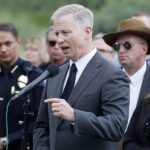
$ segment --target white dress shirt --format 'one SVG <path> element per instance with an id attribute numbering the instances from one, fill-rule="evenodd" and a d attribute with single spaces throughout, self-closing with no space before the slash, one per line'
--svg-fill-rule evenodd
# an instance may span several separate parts
<path id="1" fill-rule="evenodd" d="M 142 67 L 142 68 L 139 69 L 135 74 L 131 75 L 131 76 L 127 74 L 130 80 L 130 99 L 129 112 L 128 125 L 130 121 L 135 109 L 137 105 L 140 92 L 144 76 L 144 75 L 146 71 L 147 66 L 146 65 L 146 61 L 145 63 Z"/>
<path id="2" fill-rule="evenodd" d="M 75 82 L 74 86 L 75 86 L 79 79 L 82 73 L 89 62 L 95 54 L 96 54 L 97 50 L 95 47 L 92 51 L 80 59 L 76 62 L 73 62 L 71 59 L 69 63 L 70 63 L 70 66 L 67 73 L 65 81 L 63 87 L 63 91 L 64 89 L 66 84 L 69 76 L 70 68 L 73 63 L 75 63 L 75 64 L 77 68 L 77 70 Z"/>

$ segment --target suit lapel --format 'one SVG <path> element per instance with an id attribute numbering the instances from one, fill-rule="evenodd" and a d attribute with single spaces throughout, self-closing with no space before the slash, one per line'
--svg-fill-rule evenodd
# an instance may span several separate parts
<path id="1" fill-rule="evenodd" d="M 95 76 L 99 71 L 99 67 L 102 65 L 100 56 L 98 52 L 97 52 L 88 64 L 80 77 L 70 96 L 68 100 L 68 102 L 72 107 L 78 100 L 78 98 L 91 81 L 93 80 Z"/>
<path id="2" fill-rule="evenodd" d="M 60 73 L 56 76 L 57 77 L 52 79 L 52 80 L 50 79 L 48 84 L 49 84 L 47 91 L 48 95 L 48 98 L 60 98 L 62 93 L 62 90 L 65 78 L 69 67 L 69 64 L 64 64 L 66 65 L 62 68 L 60 68 Z M 52 87 L 54 88 L 51 88 Z"/>
<path id="3" fill-rule="evenodd" d="M 144 76 L 143 82 L 141 87 L 140 94 L 138 100 L 138 106 L 140 103 L 142 99 L 143 101 L 143 99 L 150 91 L 150 82 L 149 84 L 150 78 L 150 66 L 148 65 L 147 64 L 147 69 Z"/>
<path id="4" fill-rule="evenodd" d="M 68 100 L 68 102 L 73 108 L 73 106 L 78 100 L 78 98 L 86 88 L 91 81 L 92 81 L 97 73 L 101 71 L 100 70 L 99 67 L 102 66 L 102 59 L 103 59 L 100 55 L 98 51 L 90 61 L 81 75 L 78 81 L 71 94 Z M 59 126 L 62 120 L 63 119 L 61 119 L 58 124 L 58 126 Z"/>
<path id="5" fill-rule="evenodd" d="M 49 98 L 60 98 L 62 93 L 62 90 L 65 78 L 69 67 L 69 64 L 64 64 L 66 65 L 62 68 L 61 69 L 59 74 L 58 75 L 56 80 L 52 80 L 55 82 L 50 82 L 49 85 L 53 84 L 56 86 L 53 86 L 53 89 L 51 89 L 52 96 Z M 54 115 L 52 113 L 49 114 L 52 114 L 51 119 L 52 117 L 53 124 L 54 122 L 55 127 L 57 127 L 58 123 L 60 119 L 61 118 L 57 117 L 53 116 Z M 51 111 L 51 108 L 48 109 Z"/>

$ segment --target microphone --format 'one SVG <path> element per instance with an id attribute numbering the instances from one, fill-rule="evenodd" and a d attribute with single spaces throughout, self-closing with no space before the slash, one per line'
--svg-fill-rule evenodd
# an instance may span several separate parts
<path id="1" fill-rule="evenodd" d="M 11 100 L 14 100 L 26 93 L 30 91 L 32 89 L 42 81 L 48 78 L 49 77 L 53 77 L 59 73 L 59 69 L 58 65 L 54 64 L 50 64 L 52 65 L 49 65 L 43 73 L 37 78 L 29 84 L 22 89 L 21 91 L 11 98 Z"/>

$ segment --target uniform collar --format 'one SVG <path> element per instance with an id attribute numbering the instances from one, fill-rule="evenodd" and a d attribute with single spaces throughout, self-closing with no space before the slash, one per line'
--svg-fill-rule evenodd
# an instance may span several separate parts
<path id="1" fill-rule="evenodd" d="M 9 69 L 4 68 L 0 63 L 0 74 L 7 71 L 8 73 L 12 74 L 16 73 L 15 72 L 22 63 L 24 61 L 20 58 L 19 57 L 15 64 L 8 68 Z"/>

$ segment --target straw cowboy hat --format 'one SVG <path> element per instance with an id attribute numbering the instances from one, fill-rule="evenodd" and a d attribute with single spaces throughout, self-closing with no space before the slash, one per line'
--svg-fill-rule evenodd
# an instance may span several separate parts
<path id="1" fill-rule="evenodd" d="M 143 22 L 136 19 L 134 19 L 130 18 L 132 19 L 127 19 L 120 22 L 118 27 L 118 31 L 116 32 L 104 35 L 103 38 L 106 43 L 112 47 L 113 45 L 116 41 L 119 36 L 126 34 L 133 34 L 143 38 L 146 40 L 147 40 L 149 49 L 147 53 L 150 54 L 150 28 L 147 27 Z"/>

